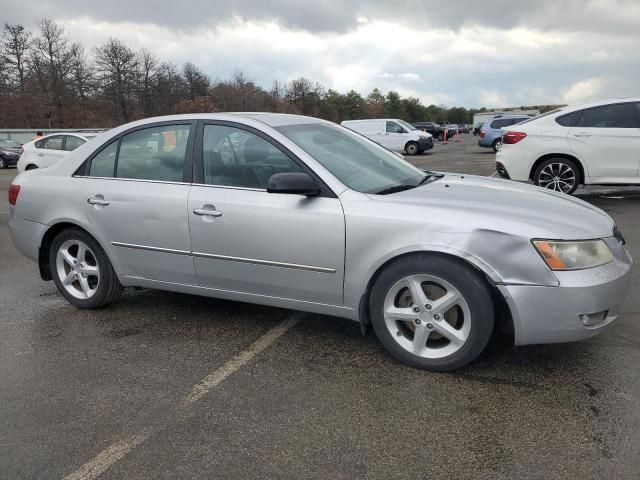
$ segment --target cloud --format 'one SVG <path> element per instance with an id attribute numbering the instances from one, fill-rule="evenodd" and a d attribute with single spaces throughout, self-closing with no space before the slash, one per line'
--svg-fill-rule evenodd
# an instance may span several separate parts
<path id="1" fill-rule="evenodd" d="M 602 97 L 604 93 L 605 81 L 600 78 L 593 78 L 577 82 L 572 84 L 564 95 L 563 100 L 567 103 L 572 104 L 583 103 L 597 99 Z"/>
<path id="2" fill-rule="evenodd" d="M 346 9 L 343 1 L 306 2 L 290 0 L 213 1 L 199 0 L 140 2 L 117 0 L 99 4 L 78 0 L 31 0 L 28 7 L 9 0 L 0 0 L 4 19 L 33 27 L 40 16 L 49 16 L 68 28 L 73 40 L 82 42 L 88 50 L 114 36 L 135 48 L 147 48 L 163 58 L 180 64 L 192 60 L 213 78 L 227 78 L 238 68 L 267 88 L 275 78 L 283 82 L 303 75 L 340 91 L 354 89 L 365 95 L 375 87 L 417 97 L 427 104 L 503 107 L 547 103 L 572 103 L 595 98 L 640 95 L 637 79 L 640 75 L 640 2 L 628 0 L 572 0 L 505 3 L 497 0 L 485 0 L 480 10 L 475 2 L 457 0 L 442 8 L 442 2 L 407 0 L 395 4 L 379 0 L 352 0 Z"/>

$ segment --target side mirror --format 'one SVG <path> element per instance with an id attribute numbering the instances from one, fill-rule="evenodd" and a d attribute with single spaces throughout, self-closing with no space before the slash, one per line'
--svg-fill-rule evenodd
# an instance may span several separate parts
<path id="1" fill-rule="evenodd" d="M 271 176 L 267 183 L 267 193 L 294 194 L 308 196 L 316 196 L 320 194 L 321 190 L 319 185 L 306 173 L 278 173 Z"/>

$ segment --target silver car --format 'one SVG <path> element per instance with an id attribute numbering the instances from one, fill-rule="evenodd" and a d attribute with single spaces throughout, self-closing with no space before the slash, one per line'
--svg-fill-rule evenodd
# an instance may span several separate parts
<path id="1" fill-rule="evenodd" d="M 63 297 L 79 308 L 97 308 L 116 300 L 123 287 L 146 287 L 295 309 L 347 318 L 361 323 L 364 332 L 370 324 L 383 345 L 398 359 L 415 367 L 437 370 L 457 369 L 478 357 L 495 330 L 511 331 L 517 345 L 580 340 L 595 335 L 614 320 L 627 287 L 632 260 L 612 219 L 600 209 L 562 194 L 493 178 L 425 172 L 354 132 L 325 121 L 302 116 L 252 113 L 183 115 L 148 119 L 124 125 L 88 142 L 48 169 L 24 172 L 10 186 L 10 229 L 16 248 L 39 264 L 42 279 L 53 280 Z"/>

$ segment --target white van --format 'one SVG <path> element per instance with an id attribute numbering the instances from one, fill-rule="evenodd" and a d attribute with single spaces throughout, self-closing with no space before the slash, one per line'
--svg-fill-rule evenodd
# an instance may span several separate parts
<path id="1" fill-rule="evenodd" d="M 414 155 L 433 148 L 433 138 L 431 134 L 418 130 L 407 122 L 397 119 L 367 119 L 365 120 L 351 120 L 341 122 L 341 125 L 363 135 L 388 149 L 392 151 L 399 152 L 405 151 L 409 155 Z"/>

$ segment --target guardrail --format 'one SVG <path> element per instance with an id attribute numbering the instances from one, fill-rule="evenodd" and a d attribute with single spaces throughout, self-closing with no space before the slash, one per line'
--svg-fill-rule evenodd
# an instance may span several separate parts
<path id="1" fill-rule="evenodd" d="M 84 133 L 93 132 L 101 132 L 109 130 L 105 128 L 89 128 L 67 129 L 52 129 L 45 128 L 41 129 L 0 129 L 0 139 L 10 139 L 22 143 L 30 142 L 36 134 L 36 132 L 41 132 L 44 136 L 57 133 L 72 132 L 86 132 Z"/>

